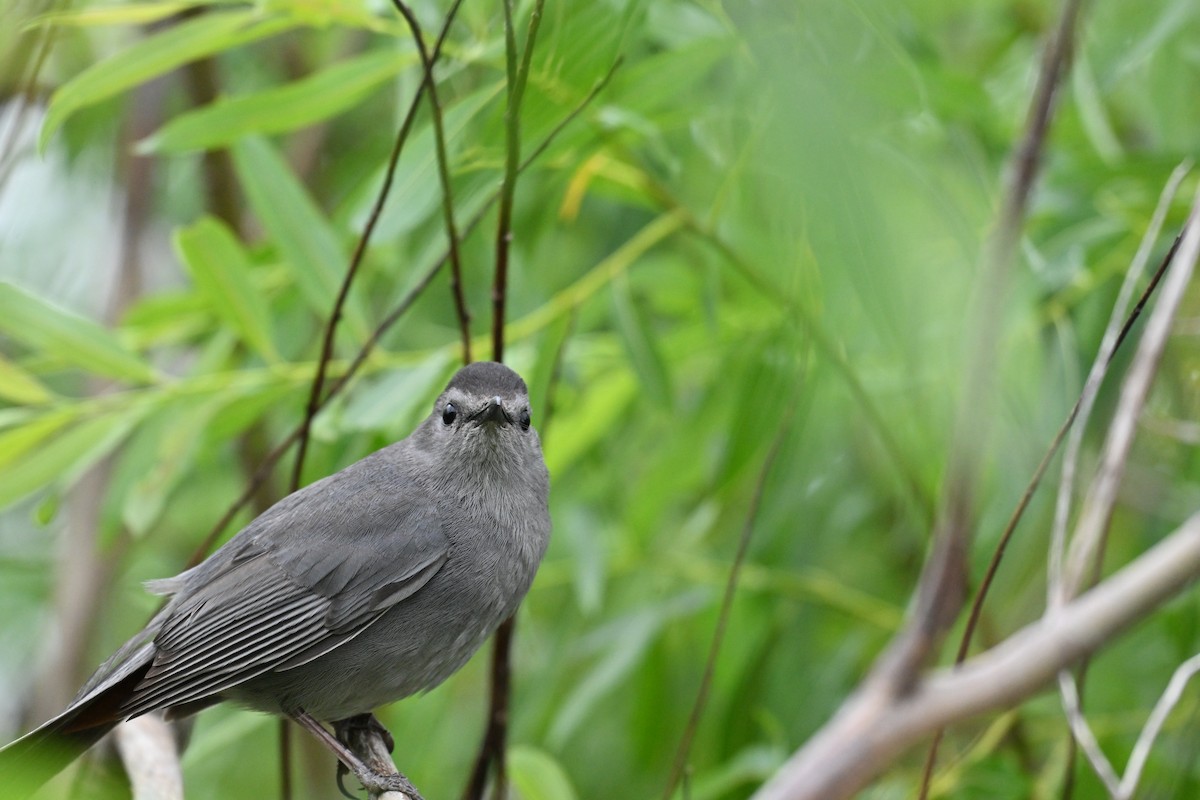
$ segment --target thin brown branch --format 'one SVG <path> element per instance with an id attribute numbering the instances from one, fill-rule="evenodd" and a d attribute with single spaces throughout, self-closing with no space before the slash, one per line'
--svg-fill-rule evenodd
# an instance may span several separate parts
<path id="1" fill-rule="evenodd" d="M 441 184 L 443 217 L 448 243 L 448 250 L 451 269 L 451 287 L 459 323 L 464 363 L 472 362 L 470 331 L 471 315 L 465 299 L 459 250 L 460 235 L 455 220 L 453 195 L 446 146 L 442 108 L 433 74 L 433 61 L 426 47 L 419 23 L 409 7 L 401 0 L 392 0 L 393 4 L 408 24 L 425 70 L 424 83 L 427 89 L 432 120 L 438 173 Z"/>
<path id="2" fill-rule="evenodd" d="M 506 150 L 505 167 L 499 204 L 496 244 L 495 273 L 492 291 L 492 323 L 493 361 L 503 361 L 509 255 L 513 236 L 512 217 L 516 183 L 519 172 L 520 156 L 520 109 L 532 62 L 532 54 L 541 20 L 544 0 L 536 0 L 531 15 L 524 49 L 518 66 L 516 39 L 512 17 L 512 1 L 504 0 L 507 83 L 507 100 L 505 113 Z"/>
<path id="3" fill-rule="evenodd" d="M 503 797 L 506 781 L 504 751 L 511 684 L 511 647 L 515 629 L 515 617 L 510 617 L 497 629 L 493 638 L 488 713 L 484 734 L 469 779 L 462 796 L 464 800 L 478 800 L 485 795 L 489 770 L 494 765 L 496 769 L 496 797 Z"/>
<path id="4" fill-rule="evenodd" d="M 664 800 L 669 800 L 684 776 L 694 738 L 705 710 L 718 656 L 722 646 L 739 580 L 741 568 L 745 560 L 756 523 L 766 483 L 792 421 L 798 400 L 793 396 L 757 475 L 736 551 L 729 571 L 713 636 L 706 658 L 699 688 L 674 759 L 671 771 L 662 796 Z"/>
<path id="5" fill-rule="evenodd" d="M 351 287 L 365 254 L 366 249 L 390 193 L 399 159 L 414 123 L 420 100 L 427 86 L 432 87 L 431 69 L 440 56 L 445 39 L 462 1 L 456 0 L 448 12 L 431 56 L 423 65 L 425 76 L 413 96 L 394 142 L 382 183 L 362 232 L 358 239 L 333 307 L 325 325 L 321 351 L 299 435 L 299 446 L 291 480 L 291 491 L 297 490 L 300 485 L 312 421 L 322 404 L 321 396 L 329 363 L 333 356 L 335 332 Z"/>
<path id="6" fill-rule="evenodd" d="M 520 109 L 542 12 L 543 0 L 536 0 L 531 16 L 523 55 L 518 68 L 511 0 L 504 0 L 507 86 L 505 117 L 506 145 L 505 169 L 500 192 L 496 245 L 495 274 L 492 291 L 492 360 L 503 362 L 509 252 L 512 239 L 512 212 L 517 178 L 520 173 Z M 473 800 L 483 797 L 490 765 L 495 765 L 495 796 L 503 798 L 506 793 L 507 778 L 504 756 L 511 688 L 511 650 L 515 629 L 515 616 L 503 622 L 496 632 L 492 651 L 490 691 L 485 732 L 463 797 Z"/>
<path id="7" fill-rule="evenodd" d="M 1065 0 L 1056 30 L 1044 52 L 1025 132 L 1015 154 L 1012 176 L 995 229 L 985 249 L 982 264 L 982 284 L 976 300 L 976 324 L 970 350 L 964 391 L 956 417 L 946 471 L 948 487 L 937 524 L 933 552 L 921 577 L 912 624 L 891 645 L 875 675 L 902 691 L 910 686 L 942 634 L 958 615 L 965 594 L 966 556 L 974 523 L 974 505 L 980 458 L 978 448 L 985 437 L 994 377 L 994 362 L 1005 293 L 1033 185 L 1039 167 L 1060 84 L 1067 71 L 1078 18 L 1079 0 Z"/>

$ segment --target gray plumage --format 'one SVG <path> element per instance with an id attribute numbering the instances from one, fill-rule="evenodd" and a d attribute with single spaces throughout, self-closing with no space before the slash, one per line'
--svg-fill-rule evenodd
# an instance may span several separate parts
<path id="1" fill-rule="evenodd" d="M 530 425 L 527 389 L 520 377 L 503 365 L 480 361 L 459 371 L 438 399 L 430 416 L 407 438 L 289 496 L 268 509 L 200 565 L 173 578 L 150 583 L 151 590 L 171 596 L 165 608 L 96 672 L 65 712 L 0 752 L 0 769 L 55 738 L 85 747 L 118 722 L 159 708 L 180 716 L 226 699 L 271 714 L 303 711 L 325 721 L 342 720 L 439 684 L 462 665 L 518 605 L 530 584 L 549 540 L 548 479 L 536 430 Z"/>

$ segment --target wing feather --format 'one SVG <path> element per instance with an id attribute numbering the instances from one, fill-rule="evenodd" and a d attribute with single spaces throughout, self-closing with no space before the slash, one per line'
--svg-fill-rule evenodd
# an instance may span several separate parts
<path id="1" fill-rule="evenodd" d="M 448 558 L 449 544 L 438 523 L 437 506 L 424 490 L 401 477 L 385 450 L 291 496 L 264 513 L 201 566 L 161 584 L 176 593 L 153 642 L 157 652 L 149 669 L 119 711 L 130 717 L 155 709 L 175 707 L 209 698 L 267 672 L 295 668 L 356 637 L 388 609 L 424 586 Z"/>

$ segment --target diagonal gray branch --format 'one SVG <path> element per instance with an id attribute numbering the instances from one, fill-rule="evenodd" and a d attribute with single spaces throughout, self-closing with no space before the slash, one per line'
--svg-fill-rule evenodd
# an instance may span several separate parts
<path id="1" fill-rule="evenodd" d="M 901 698 L 867 690 L 850 698 L 835 718 L 800 750 L 754 795 L 755 800 L 834 800 L 851 796 L 884 771 L 901 753 L 937 729 L 977 714 L 1012 707 L 1046 688 L 1058 672 L 1092 653 L 1193 582 L 1200 573 L 1200 517 L 1197 513 L 1159 544 L 1098 586 L 957 668 L 940 669 L 919 683 L 913 692 Z"/>

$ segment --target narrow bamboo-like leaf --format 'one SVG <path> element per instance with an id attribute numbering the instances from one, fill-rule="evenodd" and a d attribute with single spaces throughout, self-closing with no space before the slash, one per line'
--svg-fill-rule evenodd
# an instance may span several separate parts
<path id="1" fill-rule="evenodd" d="M 669 408 L 672 402 L 672 393 L 666 363 L 655 343 L 657 339 L 635 304 L 626 274 L 622 273 L 613 280 L 612 289 L 617 329 L 639 379 L 640 385 L 660 407 Z"/>
<path id="2" fill-rule="evenodd" d="M 548 428 L 547 421 L 553 377 L 561 359 L 562 350 L 567 346 L 566 339 L 573 326 L 574 316 L 569 313 L 548 325 L 537 346 L 535 363 L 528 376 L 530 403 L 535 425 L 544 437 Z"/>
<path id="3" fill-rule="evenodd" d="M 70 485 L 85 470 L 114 448 L 140 419 L 145 410 L 144 406 L 122 409 L 81 422 L 62 433 L 47 439 L 44 445 L 30 451 L 27 456 L 0 468 L 0 510 L 46 486 L 58 482 L 62 485 Z"/>
<path id="4" fill-rule="evenodd" d="M 207 297 L 217 314 L 227 320 L 238 332 L 240 337 L 268 361 L 277 361 L 279 356 L 271 336 L 269 308 L 250 278 L 250 261 L 237 239 L 220 221 L 206 216 L 175 235 L 175 245 L 181 261 L 186 265 L 197 287 Z"/>
<path id="5" fill-rule="evenodd" d="M 163 407 L 144 422 L 125 448 L 124 456 L 135 458 L 140 467 L 137 478 L 129 488 L 120 509 L 122 523 L 133 536 L 140 537 L 150 530 L 161 517 L 169 498 L 182 479 L 193 469 L 195 457 L 213 415 L 229 402 L 226 396 L 202 398 L 200 402 L 187 397 Z"/>
<path id="6" fill-rule="evenodd" d="M 636 394 L 637 385 L 631 373 L 621 370 L 613 370 L 602 379 L 595 381 L 584 399 L 572 409 L 570 414 L 564 413 L 557 417 L 550 427 L 546 440 L 545 452 L 547 466 L 552 476 L 560 475 L 591 448 L 615 426 Z"/>
<path id="7" fill-rule="evenodd" d="M 403 436 L 406 431 L 411 429 L 415 421 L 427 414 L 429 398 L 436 396 L 453 370 L 450 349 L 441 349 L 411 368 L 391 369 L 376 378 L 365 380 L 353 390 L 338 416 L 336 427 L 343 431 L 382 431 L 394 436 Z"/>
<path id="8" fill-rule="evenodd" d="M 548 753 L 543 750 L 525 745 L 517 745 L 509 749 L 507 756 L 507 763 L 513 782 L 520 796 L 526 800 L 575 800 L 578 796 L 563 766 Z"/>
<path id="9" fill-rule="evenodd" d="M 285 162 L 268 141 L 258 137 L 247 137 L 238 141 L 232 148 L 236 170 L 252 207 L 286 261 L 297 286 L 315 313 L 323 318 L 331 312 L 349 258 L 331 225 Z M 353 335 L 360 340 L 365 339 L 370 329 L 364 303 L 352 292 L 345 307 L 345 319 Z"/>
<path id="10" fill-rule="evenodd" d="M 37 416 L 18 425 L 14 425 L 0 432 L 0 471 L 23 458 L 26 453 L 42 444 L 74 421 L 78 415 L 74 410 L 65 408 L 51 411 Z"/>
<path id="11" fill-rule="evenodd" d="M 53 398 L 53 394 L 34 376 L 16 364 L 0 355 L 0 398 L 21 405 L 36 405 L 48 402 Z"/>
<path id="12" fill-rule="evenodd" d="M 43 25 L 84 28 L 117 25 L 144 25 L 159 21 L 187 9 L 202 4 L 195 2 L 169 2 L 165 0 L 151 2 L 56 11 L 40 15 L 31 20 L 25 27 L 30 28 Z"/>
<path id="13" fill-rule="evenodd" d="M 58 89 L 52 97 L 39 138 L 39 149 L 43 149 L 64 121 L 76 111 L 112 97 L 121 92 L 196 59 L 276 34 L 298 24 L 287 17 L 265 17 L 254 9 L 205 14 L 180 23 L 144 39 L 93 65 Z"/>
<path id="14" fill-rule="evenodd" d="M 0 330 L 35 349 L 95 373 L 134 382 L 155 382 L 157 375 L 151 366 L 129 350 L 107 329 L 90 320 L 56 307 L 14 285 L 0 282 Z"/>
<path id="15" fill-rule="evenodd" d="M 216 102 L 176 117 L 151 136 L 139 144 L 138 151 L 144 153 L 178 153 L 207 149 L 227 144 L 245 135 L 291 131 L 327 119 L 360 103 L 382 84 L 414 60 L 413 55 L 391 50 L 374 52 L 340 63 L 313 75 L 283 86 Z"/>

